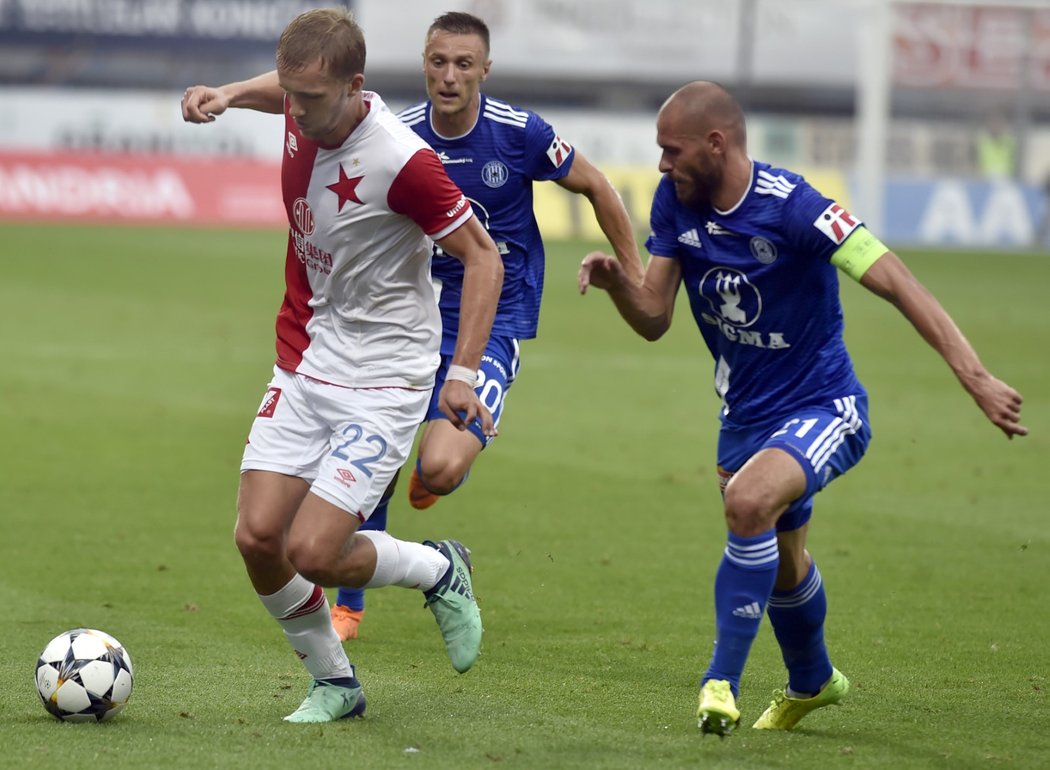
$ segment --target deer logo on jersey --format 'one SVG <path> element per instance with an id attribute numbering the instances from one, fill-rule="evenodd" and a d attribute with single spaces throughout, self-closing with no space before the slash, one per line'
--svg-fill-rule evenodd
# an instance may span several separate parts
<path id="1" fill-rule="evenodd" d="M 718 267 L 708 271 L 700 282 L 700 291 L 715 314 L 727 322 L 739 327 L 748 327 L 756 321 L 761 311 L 761 298 L 757 290 L 749 281 L 745 274 L 732 268 Z"/>
<path id="2" fill-rule="evenodd" d="M 747 329 L 756 323 L 762 314 L 762 297 L 757 287 L 750 282 L 746 274 L 733 268 L 719 266 L 708 270 L 700 280 L 698 290 L 710 311 L 699 310 L 698 321 L 718 328 L 724 337 L 731 342 L 760 348 L 775 349 L 789 348 L 791 344 L 784 337 L 783 332 Z"/>

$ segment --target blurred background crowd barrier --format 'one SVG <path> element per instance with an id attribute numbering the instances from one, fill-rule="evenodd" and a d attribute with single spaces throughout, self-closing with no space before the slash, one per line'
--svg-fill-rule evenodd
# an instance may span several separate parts
<path id="1" fill-rule="evenodd" d="M 1050 182 L 1050 1 L 1003 2 L 856 0 L 480 0 L 447 4 L 430 0 L 355 0 L 346 3 L 291 0 L 0 0 L 0 219 L 90 221 L 281 227 L 284 219 L 278 187 L 282 118 L 235 111 L 206 127 L 183 124 L 178 105 L 184 87 L 197 83 L 221 84 L 271 69 L 277 37 L 290 18 L 312 6 L 349 5 L 365 29 L 368 46 L 367 81 L 395 110 L 425 98 L 420 61 L 424 32 L 434 17 L 447 10 L 466 10 L 484 17 L 491 27 L 493 68 L 484 90 L 493 96 L 539 112 L 606 172 L 620 190 L 640 230 L 646 227 L 650 197 L 658 180 L 654 117 L 665 96 L 689 79 L 715 79 L 735 92 L 748 111 L 751 155 L 801 172 L 824 193 L 842 201 L 892 245 L 1045 248 L 1050 244 L 1047 199 Z M 536 186 L 540 222 L 547 237 L 601 236 L 577 198 L 552 185 Z"/>

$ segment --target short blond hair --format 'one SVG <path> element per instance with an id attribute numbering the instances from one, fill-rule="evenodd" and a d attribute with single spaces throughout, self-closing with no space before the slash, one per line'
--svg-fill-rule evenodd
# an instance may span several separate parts
<path id="1" fill-rule="evenodd" d="M 305 12 L 291 21 L 282 33 L 277 46 L 276 61 L 278 69 L 289 71 L 300 71 L 318 60 L 331 78 L 347 81 L 364 72 L 366 53 L 364 34 L 349 10 L 344 8 L 323 8 Z"/>

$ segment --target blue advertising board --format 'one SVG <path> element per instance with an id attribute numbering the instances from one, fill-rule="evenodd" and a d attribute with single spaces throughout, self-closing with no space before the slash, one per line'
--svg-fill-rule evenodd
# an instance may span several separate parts
<path id="1" fill-rule="evenodd" d="M 1017 248 L 1046 247 L 1050 237 L 1046 194 L 1040 187 L 1008 180 L 992 181 L 945 178 L 918 180 L 891 178 L 886 185 L 883 223 L 879 237 L 888 243 L 923 246 L 991 248 L 1006 247 Z"/>

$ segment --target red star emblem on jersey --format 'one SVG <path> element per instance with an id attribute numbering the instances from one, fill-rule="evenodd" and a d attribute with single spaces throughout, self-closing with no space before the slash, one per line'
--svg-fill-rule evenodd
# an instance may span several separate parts
<path id="1" fill-rule="evenodd" d="M 352 201 L 359 204 L 363 204 L 363 202 L 358 196 L 356 192 L 356 188 L 363 178 L 363 175 L 358 177 L 348 178 L 343 168 L 340 164 L 339 171 L 339 181 L 325 187 L 338 195 L 338 210 L 340 213 L 346 203 Z"/>

